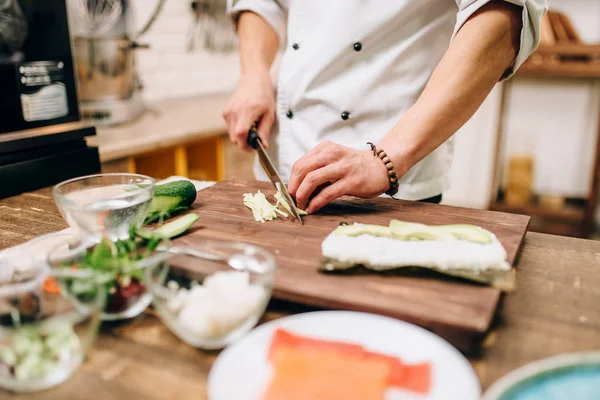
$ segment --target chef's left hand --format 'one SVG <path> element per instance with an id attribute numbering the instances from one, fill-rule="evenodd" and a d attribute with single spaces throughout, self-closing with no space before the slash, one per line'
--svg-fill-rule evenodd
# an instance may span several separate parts
<path id="1" fill-rule="evenodd" d="M 296 162 L 293 166 L 288 186 L 289 193 L 296 198 L 297 206 L 309 213 L 314 213 L 332 201 L 344 195 L 349 195 L 364 198 L 372 198 L 386 192 L 390 187 L 387 169 L 379 157 L 373 155 L 372 150 L 361 151 L 330 142 L 325 140 Z M 316 193 L 315 192 L 318 188 L 323 188 Z"/>

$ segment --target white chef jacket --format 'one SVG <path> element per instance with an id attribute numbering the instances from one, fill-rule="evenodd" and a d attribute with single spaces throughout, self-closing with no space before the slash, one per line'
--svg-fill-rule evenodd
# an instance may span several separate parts
<path id="1" fill-rule="evenodd" d="M 280 64 L 277 88 L 276 122 L 271 133 L 269 153 L 283 181 L 288 180 L 294 162 L 322 141 L 327 140 L 356 149 L 368 150 L 367 141 L 379 143 L 416 101 L 456 33 L 469 17 L 490 0 L 228 0 L 228 11 L 234 22 L 242 11 L 251 11 L 259 15 L 274 29 L 285 48 Z M 441 194 L 450 187 L 449 173 L 453 155 L 453 137 L 418 163 L 400 179 L 398 197 L 411 200 L 419 200 Z M 541 18 L 549 7 L 549 0 L 505 0 L 523 7 L 523 25 L 520 50 L 509 77 L 536 48 L 539 42 Z M 257 161 L 254 170 L 257 179 L 268 179 Z"/>

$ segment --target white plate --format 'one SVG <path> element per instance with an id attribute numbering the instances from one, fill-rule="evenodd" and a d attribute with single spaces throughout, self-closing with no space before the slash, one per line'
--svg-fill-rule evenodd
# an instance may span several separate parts
<path id="1" fill-rule="evenodd" d="M 455 348 L 439 337 L 428 331 L 411 324 L 390 318 L 371 314 L 342 311 L 321 311 L 295 315 L 279 319 L 260 326 L 222 352 L 215 362 L 209 374 L 208 385 L 209 400 L 259 400 L 270 380 L 273 372 L 267 361 L 267 354 L 272 335 L 277 328 L 283 328 L 297 334 L 324 339 L 345 341 L 360 344 L 369 350 L 395 356 L 408 363 L 428 361 L 433 364 L 432 388 L 428 397 L 397 390 L 388 390 L 385 400 L 424 399 L 449 399 L 474 400 L 480 398 L 481 391 L 478 379 L 470 364 Z"/>

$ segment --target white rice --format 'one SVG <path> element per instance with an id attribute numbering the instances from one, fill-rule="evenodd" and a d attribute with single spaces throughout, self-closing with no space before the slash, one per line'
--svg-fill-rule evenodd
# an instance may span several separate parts
<path id="1" fill-rule="evenodd" d="M 342 263 L 361 264 L 368 264 L 372 269 L 383 270 L 407 266 L 424 267 L 435 267 L 443 270 L 460 269 L 467 269 L 478 271 L 489 269 L 510 270 L 511 266 L 506 260 L 507 256 L 506 251 L 496 237 L 492 234 L 492 244 L 481 244 L 460 240 L 448 242 L 430 240 L 414 241 L 407 241 L 385 237 L 380 237 L 369 235 L 363 235 L 351 237 L 340 235 L 333 232 L 322 242 L 322 252 L 323 256 Z"/>

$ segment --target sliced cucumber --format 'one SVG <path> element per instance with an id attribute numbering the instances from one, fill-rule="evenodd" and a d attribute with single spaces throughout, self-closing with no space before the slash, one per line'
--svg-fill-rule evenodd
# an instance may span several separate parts
<path id="1" fill-rule="evenodd" d="M 190 213 L 165 224 L 154 230 L 144 229 L 138 229 L 137 235 L 145 239 L 150 239 L 157 236 L 162 238 L 169 239 L 173 238 L 182 234 L 188 230 L 199 218 L 199 215 L 195 213 Z"/>

